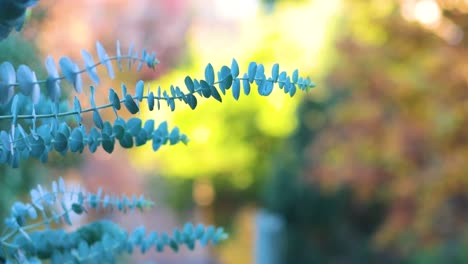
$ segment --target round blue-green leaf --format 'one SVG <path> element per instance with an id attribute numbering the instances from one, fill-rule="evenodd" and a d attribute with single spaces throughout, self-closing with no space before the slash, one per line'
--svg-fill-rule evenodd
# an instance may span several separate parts
<path id="1" fill-rule="evenodd" d="M 150 111 L 153 111 L 154 107 L 154 100 L 155 100 L 153 92 L 150 92 L 148 96 L 148 100 L 147 98 L 148 103 L 148 107 Z"/>
<path id="2" fill-rule="evenodd" d="M 68 143 L 66 135 L 60 132 L 57 132 L 54 139 L 54 147 L 57 152 L 62 153 L 66 151 L 67 149 Z"/>
<path id="3" fill-rule="evenodd" d="M 113 129 L 113 132 L 116 138 L 120 140 L 123 136 L 125 132 L 125 124 L 122 125 L 120 124 L 115 123 L 112 129 Z"/>
<path id="4" fill-rule="evenodd" d="M 154 131 L 154 123 L 155 123 L 153 119 L 149 119 L 145 122 L 144 126 L 144 130 L 147 132 L 148 136 L 150 134 Z"/>
<path id="5" fill-rule="evenodd" d="M 238 79 L 236 78 L 233 83 L 232 88 L 232 94 L 235 100 L 239 100 L 238 99 L 240 95 L 240 79 Z"/>
<path id="6" fill-rule="evenodd" d="M 41 137 L 37 137 L 37 138 L 32 137 L 30 140 L 31 154 L 31 156 L 38 158 L 41 156 L 45 149 L 45 145 L 44 141 Z"/>
<path id="7" fill-rule="evenodd" d="M 227 66 L 223 66 L 220 71 L 218 76 L 219 82 L 219 86 L 223 94 L 225 94 L 225 90 L 229 89 L 231 87 L 233 80 L 233 76 L 231 75 L 231 71 Z"/>
<path id="8" fill-rule="evenodd" d="M 249 95 L 250 91 L 250 82 L 249 82 L 247 74 L 244 74 L 243 79 L 243 87 L 244 93 L 245 95 Z"/>
<path id="9" fill-rule="evenodd" d="M 139 110 L 138 106 L 137 105 L 134 101 L 131 95 L 130 94 L 126 94 L 124 103 L 128 111 L 132 114 L 136 114 Z"/>
<path id="10" fill-rule="evenodd" d="M 75 71 L 75 64 L 70 58 L 66 57 L 62 57 L 59 61 L 59 64 L 64 75 L 67 81 L 71 84 L 75 86 L 76 84 L 76 77 L 77 73 Z M 76 90 L 78 91 L 76 92 L 82 92 L 80 91 Z"/>
<path id="11" fill-rule="evenodd" d="M 217 101 L 222 102 L 222 99 L 220 95 L 215 86 L 211 85 L 210 88 L 211 92 L 211 96 L 217 100 Z"/>
<path id="12" fill-rule="evenodd" d="M 194 83 L 190 76 L 186 76 L 184 80 L 185 84 L 187 88 L 190 93 L 194 93 Z"/>
<path id="13" fill-rule="evenodd" d="M 279 75 L 279 64 L 277 63 L 273 65 L 272 70 L 272 80 L 275 82 L 277 82 Z"/>
<path id="14" fill-rule="evenodd" d="M 9 62 L 5 62 L 0 65 L 0 103 L 5 104 L 9 102 L 13 96 L 14 92 L 14 86 L 10 84 L 12 84 L 16 83 L 16 76 L 15 71 L 13 65 Z"/>
<path id="15" fill-rule="evenodd" d="M 191 109 L 195 109 L 197 105 L 197 101 L 196 97 L 192 94 L 188 94 L 187 97 L 187 103 L 190 107 Z"/>
<path id="16" fill-rule="evenodd" d="M 81 115 L 81 111 L 82 111 L 80 102 L 77 96 L 74 97 L 73 105 L 73 109 L 76 113 L 76 119 L 79 124 L 80 124 L 82 120 Z"/>
<path id="17" fill-rule="evenodd" d="M 206 82 L 210 85 L 212 85 L 214 84 L 214 80 L 215 76 L 214 75 L 214 71 L 213 67 L 210 63 L 206 66 L 205 71 L 205 78 Z"/>
<path id="18" fill-rule="evenodd" d="M 250 83 L 254 83 L 252 82 L 254 81 L 257 70 L 257 64 L 255 62 L 251 62 L 248 67 L 248 78 Z"/>
<path id="19" fill-rule="evenodd" d="M 139 80 L 136 85 L 135 92 L 135 96 L 137 100 L 141 102 L 143 98 L 144 86 L 144 81 L 140 80 Z"/>
<path id="20" fill-rule="evenodd" d="M 180 138 L 180 131 L 178 127 L 174 127 L 171 132 L 169 136 L 169 139 L 170 145 L 173 145 L 179 142 Z"/>
<path id="21" fill-rule="evenodd" d="M 127 129 L 126 129 L 131 135 L 136 136 L 137 136 L 140 130 L 141 130 L 142 120 L 138 118 L 132 118 L 128 120 L 127 125 Z"/>
<path id="22" fill-rule="evenodd" d="M 147 137 L 148 133 L 143 129 L 141 129 L 138 133 L 138 134 L 135 138 L 135 145 L 138 146 L 144 145 L 148 139 Z"/>
<path id="23" fill-rule="evenodd" d="M 206 81 L 202 80 L 201 79 L 200 83 L 202 90 L 202 94 L 205 98 L 209 98 L 211 95 L 211 90 L 210 86 Z"/>
<path id="24" fill-rule="evenodd" d="M 298 69 L 296 69 L 293 73 L 292 77 L 292 81 L 295 85 L 298 81 Z"/>
<path id="25" fill-rule="evenodd" d="M 113 152 L 114 148 L 115 141 L 114 140 L 110 135 L 106 133 L 102 133 L 102 146 L 105 151 L 110 154 Z"/>
<path id="26" fill-rule="evenodd" d="M 266 79 L 266 77 L 264 73 L 264 68 L 263 64 L 258 64 L 255 76 L 255 81 L 258 86 L 261 86 L 264 82 Z"/>
<path id="27" fill-rule="evenodd" d="M 233 78 L 236 78 L 239 74 L 239 67 L 237 61 L 233 58 L 231 65 L 231 71 Z"/>
<path id="28" fill-rule="evenodd" d="M 260 85 L 258 86 L 258 90 L 259 94 L 263 96 L 267 96 L 270 95 L 273 89 L 274 85 L 271 79 L 265 81 Z"/>
<path id="29" fill-rule="evenodd" d="M 131 133 L 125 132 L 122 138 L 120 139 L 119 140 L 120 145 L 124 148 L 132 148 L 133 146 L 133 138 Z"/>
<path id="30" fill-rule="evenodd" d="M 109 95 L 108 97 L 114 109 L 119 110 L 120 110 L 121 106 L 119 97 L 118 96 L 114 90 L 111 87 L 109 91 Z"/>
<path id="31" fill-rule="evenodd" d="M 26 95 L 30 95 L 33 89 L 34 82 L 34 78 L 33 73 L 29 67 L 25 65 L 20 65 L 17 70 L 17 79 L 20 90 L 21 88 L 22 93 Z"/>
<path id="32" fill-rule="evenodd" d="M 73 203 L 71 207 L 72 211 L 77 214 L 80 215 L 84 212 L 85 212 L 85 208 L 81 204 L 77 203 Z M 81 247 L 81 244 L 80 245 Z"/>
<path id="33" fill-rule="evenodd" d="M 76 127 L 72 132 L 70 136 L 69 141 L 70 150 L 73 152 L 82 152 L 82 151 L 84 147 L 84 137 L 82 129 L 80 127 Z"/>
<path id="34" fill-rule="evenodd" d="M 101 135 L 97 129 L 94 126 L 90 131 L 88 138 L 88 144 L 90 152 L 93 153 L 95 152 L 100 144 L 99 138 Z"/>
<path id="35" fill-rule="evenodd" d="M 100 80 L 95 67 L 95 63 L 93 58 L 90 53 L 86 50 L 83 49 L 81 53 L 82 55 L 82 57 L 85 63 L 86 70 L 90 78 L 94 83 L 98 85 L 100 84 Z"/>
<path id="36" fill-rule="evenodd" d="M 93 120 L 95 125 L 100 129 L 104 128 L 103 127 L 103 121 L 101 116 L 100 115 L 98 110 L 94 110 L 93 113 Z"/>
<path id="37" fill-rule="evenodd" d="M 108 72 L 109 77 L 112 79 L 114 79 L 114 74 L 111 62 L 110 61 L 104 47 L 103 46 L 100 42 L 96 42 L 96 47 L 98 55 L 100 62 L 104 64 Z"/>

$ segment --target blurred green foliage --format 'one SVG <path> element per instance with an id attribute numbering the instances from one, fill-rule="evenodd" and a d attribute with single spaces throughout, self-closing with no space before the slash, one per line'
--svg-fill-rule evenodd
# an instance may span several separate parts
<path id="1" fill-rule="evenodd" d="M 328 94 L 321 107 L 306 100 L 301 105 L 299 130 L 290 139 L 291 149 L 281 152 L 288 153 L 277 158 L 277 169 L 266 199 L 270 208 L 286 220 L 284 263 L 468 263 L 468 183 L 466 158 L 468 154 L 467 70 L 466 63 L 468 56 L 468 8 L 463 2 L 437 1 L 441 15 L 439 24 L 427 25 L 403 13 L 418 6 L 404 6 L 410 2 L 373 1 L 343 1 L 342 14 L 333 57 L 337 59 L 321 84 L 327 88 Z M 355 232 L 363 222 L 368 229 L 363 232 Z M 369 212 L 360 218 L 354 211 Z M 444 31 L 445 25 L 450 25 L 451 31 Z"/>

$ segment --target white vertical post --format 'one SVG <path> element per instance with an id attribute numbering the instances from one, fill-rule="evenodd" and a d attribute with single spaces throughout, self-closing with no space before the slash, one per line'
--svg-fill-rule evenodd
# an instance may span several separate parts
<path id="1" fill-rule="evenodd" d="M 281 256 L 281 241 L 280 236 L 283 226 L 283 220 L 279 216 L 262 209 L 257 213 L 255 227 L 256 225 L 255 243 L 254 264 L 279 264 Z"/>

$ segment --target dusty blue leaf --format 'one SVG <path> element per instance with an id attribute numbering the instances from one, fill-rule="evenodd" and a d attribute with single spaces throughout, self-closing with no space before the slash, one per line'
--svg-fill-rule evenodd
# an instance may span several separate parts
<path id="1" fill-rule="evenodd" d="M 114 109 L 119 110 L 121 109 L 120 99 L 119 98 L 115 91 L 111 88 L 109 90 L 109 96 L 108 96 L 111 103 Z"/>
<path id="2" fill-rule="evenodd" d="M 105 66 L 107 70 L 108 74 L 111 79 L 114 79 L 114 73 L 111 62 L 108 57 L 107 53 L 106 53 L 105 49 L 100 42 L 96 42 L 96 47 L 98 55 L 98 57 L 100 60 Z"/>
<path id="3" fill-rule="evenodd" d="M 194 93 L 194 82 L 192 80 L 190 76 L 186 76 L 184 81 L 187 88 L 190 93 Z"/>
<path id="4" fill-rule="evenodd" d="M 59 64 L 63 74 L 64 74 L 66 80 L 71 84 L 75 86 L 76 78 L 77 73 L 74 71 L 75 67 L 75 63 L 69 58 L 67 57 L 63 57 L 59 60 Z"/>
<path id="5" fill-rule="evenodd" d="M 134 101 L 131 95 L 130 94 L 126 94 L 124 103 L 128 111 L 132 114 L 136 114 L 139 110 L 138 106 L 137 105 Z"/>
<path id="6" fill-rule="evenodd" d="M 117 60 L 119 71 L 120 71 L 124 70 L 122 68 L 121 53 L 120 42 L 118 39 L 116 42 L 116 54 Z"/>
<path id="7" fill-rule="evenodd" d="M 250 82 L 249 82 L 247 74 L 244 74 L 243 79 L 243 87 L 244 93 L 245 95 L 249 95 L 250 91 Z"/>
<path id="8" fill-rule="evenodd" d="M 13 96 L 14 92 L 14 86 L 10 84 L 12 84 L 16 83 L 16 77 L 15 70 L 13 66 L 10 62 L 3 62 L 0 66 L 0 103 L 5 104 L 10 101 Z"/>
<path id="9" fill-rule="evenodd" d="M 70 136 L 69 141 L 70 151 L 73 152 L 82 152 L 84 147 L 84 134 L 81 128 L 82 127 L 76 127 L 72 132 Z"/>
<path id="10" fill-rule="evenodd" d="M 17 70 L 17 79 L 20 90 L 21 88 L 22 93 L 26 95 L 30 95 L 33 89 L 34 81 L 33 77 L 33 73 L 29 67 L 25 65 L 20 65 Z"/>
<path id="11" fill-rule="evenodd" d="M 238 79 L 236 78 L 233 83 L 232 88 L 232 94 L 235 100 L 239 100 L 238 99 L 240 95 L 240 79 Z"/>
<path id="12" fill-rule="evenodd" d="M 257 64 L 255 62 L 251 62 L 248 67 L 248 77 L 249 83 L 253 83 L 253 81 L 254 81 L 257 70 Z"/>
<path id="13" fill-rule="evenodd" d="M 239 73 L 239 67 L 237 61 L 233 58 L 231 65 L 231 71 L 233 78 L 234 78 L 238 77 Z"/>
<path id="14" fill-rule="evenodd" d="M 82 52 L 82 57 L 85 63 L 86 70 L 90 78 L 94 83 L 98 85 L 100 84 L 100 80 L 95 67 L 95 63 L 93 58 L 90 53 L 86 50 L 83 49 Z"/>
<path id="15" fill-rule="evenodd" d="M 279 64 L 277 63 L 273 65 L 272 70 L 272 80 L 276 82 L 278 80 L 279 72 Z"/>
<path id="16" fill-rule="evenodd" d="M 139 80 L 136 85 L 135 92 L 136 99 L 141 102 L 143 98 L 144 88 L 144 82 L 141 80 Z"/>
<path id="17" fill-rule="evenodd" d="M 215 78 L 214 74 L 214 70 L 212 65 L 210 64 L 208 64 L 205 69 L 205 78 L 206 82 L 210 85 L 213 85 L 214 83 L 214 78 Z"/>
<path id="18" fill-rule="evenodd" d="M 258 93 L 263 96 L 267 96 L 270 95 L 273 89 L 274 85 L 271 79 L 267 79 L 269 80 L 263 82 L 262 84 L 258 86 Z"/>

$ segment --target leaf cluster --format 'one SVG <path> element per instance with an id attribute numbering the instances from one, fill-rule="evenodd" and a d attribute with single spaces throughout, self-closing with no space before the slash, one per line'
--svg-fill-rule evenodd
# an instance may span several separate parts
<path id="1" fill-rule="evenodd" d="M 37 4 L 38 0 L 0 0 L 0 7 L 1 5 L 0 14 L 0 40 L 1 40 L 7 37 L 13 28 L 17 31 L 20 31 L 24 23 L 25 19 L 25 15 L 26 9 L 33 6 Z"/>
<path id="2" fill-rule="evenodd" d="M 0 116 L 0 120 L 7 120 L 11 122 L 9 131 L 0 131 L 0 162 L 17 168 L 21 159 L 35 158 L 47 163 L 49 152 L 54 150 L 64 155 L 68 152 L 82 152 L 86 145 L 92 153 L 101 145 L 108 154 L 113 152 L 117 140 L 123 148 L 131 148 L 152 141 L 153 150 L 157 151 L 161 146 L 168 143 L 172 145 L 179 142 L 188 143 L 188 138 L 176 127 L 169 131 L 165 122 L 161 123 L 156 130 L 153 119 L 144 122 L 136 116 L 126 121 L 117 114 L 124 106 L 129 113 L 134 115 L 140 112 L 143 101 L 150 111 L 159 110 L 163 102 L 174 112 L 177 102 L 183 102 L 193 109 L 197 107 L 199 98 L 213 98 L 222 103 L 221 94 L 225 95 L 230 89 L 235 100 L 239 99 L 242 90 L 245 95 L 250 94 L 251 86 L 255 83 L 259 94 L 267 97 L 276 85 L 292 97 L 298 89 L 306 91 L 316 85 L 308 79 L 300 77 L 296 69 L 290 77 L 285 71 L 280 72 L 278 63 L 272 67 L 270 77 L 266 78 L 264 65 L 253 62 L 249 64 L 247 72 L 240 77 L 238 63 L 234 58 L 230 67 L 222 65 L 215 80 L 215 70 L 211 64 L 206 65 L 204 77 L 198 80 L 186 75 L 184 81 L 185 89 L 173 85 L 167 90 L 163 90 L 159 86 L 155 91 L 142 80 L 138 81 L 134 89 L 134 93 L 130 94 L 125 83 L 121 84 L 121 98 L 113 88 L 109 88 L 107 104 L 97 105 L 95 101 L 95 86 L 90 86 L 89 103 L 91 107 L 83 109 L 82 103 L 76 95 L 72 106 L 61 107 L 61 81 L 65 80 L 72 85 L 77 93 L 81 93 L 83 89 L 82 74 L 87 74 L 96 85 L 100 85 L 100 78 L 95 68 L 101 65 L 106 67 L 109 78 L 115 77 L 112 61 L 116 61 L 121 71 L 125 60 L 129 70 L 136 62 L 138 71 L 145 65 L 153 70 L 159 62 L 154 52 L 150 54 L 144 50 L 139 55 L 131 45 L 126 55 L 122 55 L 119 41 L 116 41 L 116 57 L 109 57 L 104 47 L 97 41 L 96 46 L 99 61 L 95 63 L 92 55 L 86 50 L 81 51 L 85 67 L 81 68 L 68 57 L 62 57 L 59 61 L 61 76 L 54 60 L 50 56 L 46 60 L 45 65 L 49 76 L 44 80 L 37 80 L 35 73 L 27 65 L 20 65 L 16 71 L 10 62 L 5 62 L 0 65 L 0 104 L 9 104 L 11 115 Z M 114 124 L 103 120 L 100 111 L 107 108 L 112 108 L 116 116 Z M 82 123 L 82 114 L 92 112 L 93 125 L 88 131 Z M 44 86 L 47 94 L 42 94 L 40 85 Z M 69 117 L 74 117 L 77 123 L 72 123 Z M 25 130 L 21 123 L 30 126 Z M 29 106 L 23 108 L 19 105 Z"/>
<path id="3" fill-rule="evenodd" d="M 187 223 L 182 230 L 174 229 L 172 235 L 152 231 L 146 236 L 144 227 L 139 227 L 129 234 L 115 224 L 109 221 L 97 221 L 84 226 L 73 232 L 68 232 L 62 229 L 53 229 L 53 224 L 59 224 L 63 222 L 72 226 L 71 214 L 81 215 L 89 210 L 117 210 L 124 213 L 132 213 L 137 209 L 142 211 L 146 208 L 153 207 L 154 203 L 145 199 L 143 195 L 128 197 L 124 195 L 120 197 L 103 193 L 101 187 L 95 194 L 81 189 L 74 190 L 66 187 L 61 177 L 60 180 L 52 182 L 50 191 L 39 185 L 30 191 L 30 203 L 16 202 L 11 207 L 10 215 L 5 221 L 5 228 L 2 233 L 1 242 L 0 258 L 21 261 L 39 261 L 39 259 L 49 259 L 54 263 L 86 263 L 100 261 L 107 263 L 114 263 L 116 255 L 124 253 L 132 254 L 135 247 L 139 248 L 141 253 L 145 253 L 152 247 L 158 252 L 162 252 L 166 246 L 177 252 L 181 245 L 185 245 L 193 251 L 198 240 L 201 246 L 205 246 L 210 242 L 215 244 L 228 237 L 222 228 L 197 226 Z M 36 231 L 39 227 L 45 227 L 44 231 Z"/>

